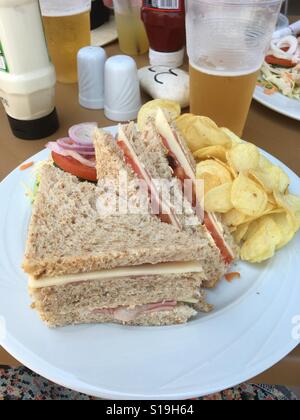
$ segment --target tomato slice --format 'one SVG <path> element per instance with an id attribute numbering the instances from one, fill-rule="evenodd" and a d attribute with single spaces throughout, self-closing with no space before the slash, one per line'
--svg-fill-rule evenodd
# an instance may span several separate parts
<path id="1" fill-rule="evenodd" d="M 84 165 L 75 159 L 71 157 L 66 157 L 58 154 L 52 151 L 52 158 L 54 162 L 58 167 L 66 172 L 71 174 L 81 179 L 93 182 L 97 182 L 97 175 L 96 168 L 92 168 Z"/>
<path id="2" fill-rule="evenodd" d="M 275 65 L 276 65 L 287 68 L 291 68 L 296 66 L 296 63 L 294 63 L 290 60 L 278 58 L 272 55 L 267 55 L 269 56 L 266 56 L 265 60 L 268 64 Z M 283 47 L 282 50 L 283 51 L 287 52 L 289 48 L 287 47 Z"/>
<path id="3" fill-rule="evenodd" d="M 228 247 L 226 244 L 224 237 L 222 237 L 216 228 L 215 224 L 214 224 L 212 219 L 207 212 L 205 212 L 204 221 L 204 223 L 207 229 L 210 233 L 216 245 L 220 251 L 224 262 L 229 265 L 233 262 L 234 258 L 233 254 L 230 252 Z"/>

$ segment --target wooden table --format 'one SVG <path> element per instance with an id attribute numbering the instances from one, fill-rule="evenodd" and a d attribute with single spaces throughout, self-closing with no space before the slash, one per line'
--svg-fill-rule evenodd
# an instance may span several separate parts
<path id="1" fill-rule="evenodd" d="M 281 160 L 300 176 L 300 123 L 280 115 L 253 101 L 245 130 L 244 138 L 263 148 Z M 66 135 L 69 127 L 79 122 L 98 121 L 100 126 L 106 126 L 115 124 L 105 118 L 102 111 L 92 111 L 81 108 L 78 103 L 78 94 L 77 85 L 59 85 L 57 87 L 57 108 L 61 126 L 59 131 L 51 138 L 55 140 Z M 26 159 L 41 150 L 49 139 L 30 142 L 17 139 L 12 135 L 3 109 L 0 109 L 0 180 Z M 300 347 L 289 356 L 273 368 L 254 380 L 260 383 L 270 383 L 300 386 Z M 0 364 L 18 364 L 18 362 L 11 359 L 11 357 L 0 348 Z M 114 44 L 106 48 L 109 56 L 119 53 L 118 45 Z M 148 61 L 147 55 L 136 58 L 139 67 L 147 65 Z"/>

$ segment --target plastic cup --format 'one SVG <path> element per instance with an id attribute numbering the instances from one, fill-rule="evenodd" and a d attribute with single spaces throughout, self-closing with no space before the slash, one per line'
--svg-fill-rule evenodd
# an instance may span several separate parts
<path id="1" fill-rule="evenodd" d="M 210 117 L 220 126 L 227 127 L 241 137 L 245 125 L 257 79 L 258 74 L 274 31 L 282 2 L 281 0 L 187 0 L 186 5 L 187 46 L 190 63 L 190 71 L 191 81 L 190 94 L 191 112 L 197 115 L 202 115 Z"/>
<path id="2" fill-rule="evenodd" d="M 141 16 L 141 12 L 142 0 L 113 0 L 116 21 L 120 48 L 123 53 L 132 56 L 137 56 L 146 53 L 149 48 L 149 44 L 145 28 Z"/>

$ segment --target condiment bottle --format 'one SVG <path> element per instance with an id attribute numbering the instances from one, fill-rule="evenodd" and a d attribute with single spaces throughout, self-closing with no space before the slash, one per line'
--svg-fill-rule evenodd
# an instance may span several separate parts
<path id="1" fill-rule="evenodd" d="M 8 117 L 11 128 L 15 136 L 24 139 L 32 140 L 51 136 L 58 128 L 58 121 L 55 106 L 55 87 L 56 81 L 54 68 L 50 61 L 45 39 L 38 0 L 0 0 L 0 100 L 3 104 Z"/>
<path id="2" fill-rule="evenodd" d="M 150 64 L 154 66 L 161 65 L 172 67 L 179 67 L 183 64 L 186 38 L 185 31 L 185 0 L 143 0 L 142 14 L 142 18 L 144 22 L 150 45 L 150 51 L 149 56 L 150 60 Z"/>
<path id="3" fill-rule="evenodd" d="M 57 77 L 58 81 L 64 83 L 76 83 L 78 78 L 77 73 L 77 54 L 80 49 L 91 44 L 90 22 L 91 0 L 40 0 L 46 36 L 51 57 L 56 69 Z"/>

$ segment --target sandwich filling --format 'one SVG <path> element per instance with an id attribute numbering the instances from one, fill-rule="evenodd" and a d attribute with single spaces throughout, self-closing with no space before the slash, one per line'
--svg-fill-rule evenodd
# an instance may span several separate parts
<path id="1" fill-rule="evenodd" d="M 164 275 L 172 274 L 177 275 L 191 273 L 198 273 L 204 276 L 203 269 L 200 263 L 196 261 L 192 262 L 184 262 L 164 263 L 152 265 L 150 264 L 146 264 L 138 266 L 124 267 L 120 267 L 108 270 L 96 271 L 98 272 L 82 273 L 52 277 L 46 277 L 37 279 L 31 275 L 29 278 L 29 288 L 33 289 L 37 289 L 56 286 L 64 286 L 70 284 L 87 282 L 105 280 L 122 278 L 127 277 L 138 277 Z"/>
<path id="2" fill-rule="evenodd" d="M 128 322 L 133 321 L 140 316 L 163 311 L 172 311 L 177 305 L 177 301 L 161 301 L 163 302 L 152 303 L 143 305 L 139 305 L 134 307 L 128 307 L 106 308 L 93 309 L 92 313 L 95 314 L 109 315 L 112 316 L 114 320 L 122 322 Z"/>

